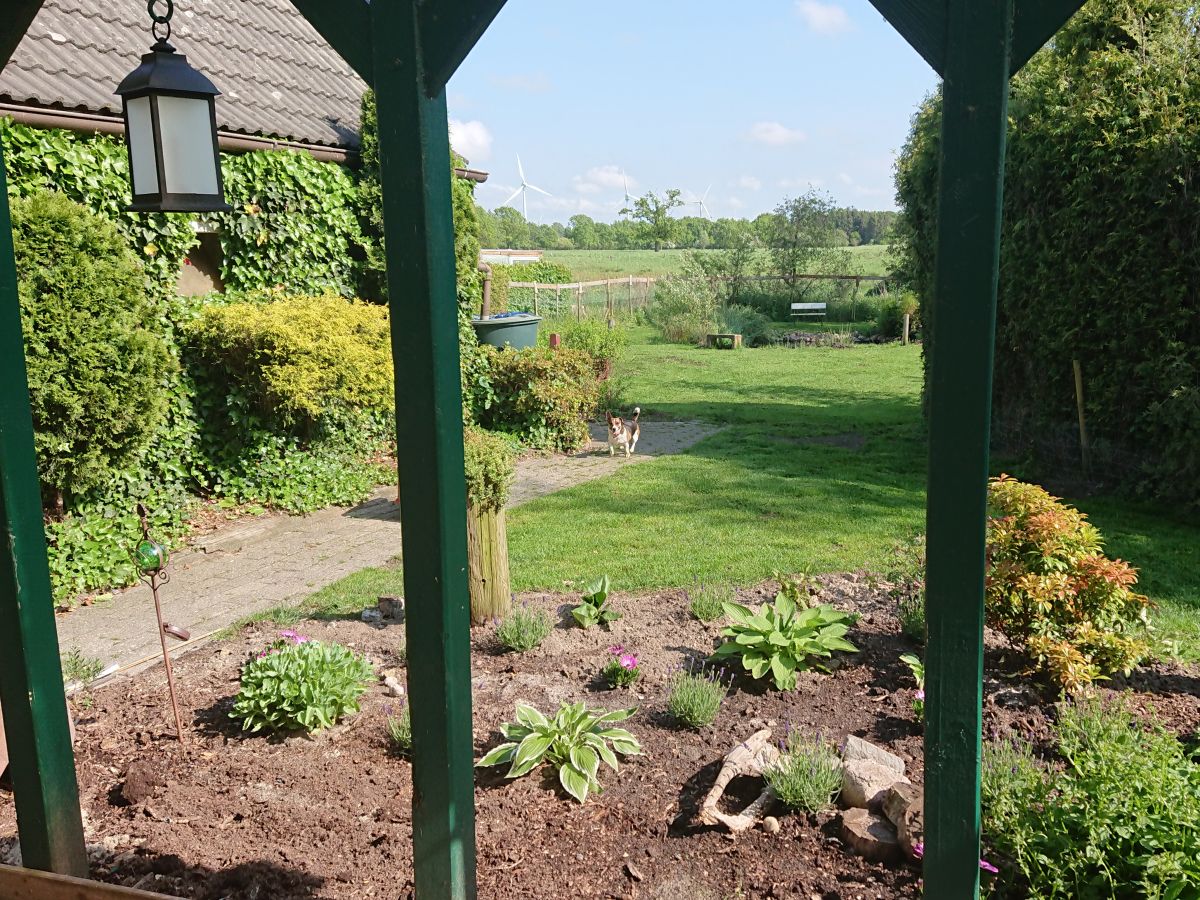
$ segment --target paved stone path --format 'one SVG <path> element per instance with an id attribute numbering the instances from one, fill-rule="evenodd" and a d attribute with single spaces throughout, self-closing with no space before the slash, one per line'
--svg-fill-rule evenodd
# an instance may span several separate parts
<path id="1" fill-rule="evenodd" d="M 221 629 L 244 616 L 282 604 L 295 603 L 320 588 L 363 568 L 384 565 L 401 553 L 399 506 L 392 501 L 395 488 L 381 488 L 367 501 L 353 508 L 329 508 L 305 517 L 268 516 L 221 529 L 196 541 L 192 548 L 172 555 L 169 583 L 161 590 L 164 620 L 190 630 L 194 640 Z M 519 461 L 509 506 L 617 472 L 622 466 L 645 462 L 659 456 L 681 452 L 718 430 L 709 425 L 685 422 L 647 422 L 634 457 L 607 455 L 604 426 L 592 426 L 592 443 L 576 456 L 530 457 Z M 116 594 L 113 599 L 57 616 L 60 649 L 64 652 L 77 648 L 84 656 L 124 667 L 158 658 L 161 652 L 148 588 L 138 586 Z"/>

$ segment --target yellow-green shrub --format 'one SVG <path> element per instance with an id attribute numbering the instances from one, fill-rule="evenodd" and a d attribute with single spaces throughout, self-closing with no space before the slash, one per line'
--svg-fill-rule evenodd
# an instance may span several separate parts
<path id="1" fill-rule="evenodd" d="M 465 468 L 468 502 L 478 509 L 497 510 L 502 509 L 508 499 L 509 489 L 514 476 L 513 449 L 504 438 L 475 427 L 466 427 L 464 431 L 464 448 Z"/>
<path id="2" fill-rule="evenodd" d="M 186 331 L 196 353 L 205 364 L 222 373 L 224 382 L 240 390 L 260 412 L 274 410 L 285 419 L 314 419 L 339 408 L 386 412 L 392 408 L 394 392 L 387 309 L 383 307 L 330 295 L 283 297 L 263 303 L 244 302 L 207 306 Z"/>
<path id="3" fill-rule="evenodd" d="M 1039 487 L 1003 475 L 989 482 L 990 515 L 987 530 L 988 569 L 986 595 L 987 624 L 1028 649 L 1039 667 L 1046 670 L 1066 690 L 1077 690 L 1116 671 L 1128 671 L 1147 654 L 1148 598 L 1133 591 L 1138 573 L 1129 564 L 1103 556 L 1101 535 L 1080 511 L 1063 504 Z"/>

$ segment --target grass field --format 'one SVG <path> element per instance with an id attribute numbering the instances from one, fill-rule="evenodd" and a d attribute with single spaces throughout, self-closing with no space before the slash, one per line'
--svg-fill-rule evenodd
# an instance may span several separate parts
<path id="1" fill-rule="evenodd" d="M 718 352 L 656 342 L 651 329 L 639 328 L 616 373 L 628 403 L 640 405 L 645 429 L 666 418 L 706 421 L 728 427 L 684 453 L 629 467 L 619 473 L 535 500 L 508 512 L 508 537 L 514 590 L 557 589 L 607 572 L 618 591 L 685 586 L 697 580 L 752 584 L 776 572 L 883 570 L 891 544 L 924 529 L 926 445 L 919 404 L 921 365 L 918 346 L 867 345 L 845 350 L 814 348 Z M 1109 555 L 1125 558 L 1141 570 L 1141 588 L 1158 606 L 1154 619 L 1166 653 L 1200 661 L 1200 567 L 1195 566 L 1200 527 L 1162 510 L 1105 496 L 1075 500 L 1104 534 Z M 307 614 L 355 614 L 380 594 L 403 592 L 399 567 L 363 570 L 307 599 L 303 608 Z"/>
<path id="2" fill-rule="evenodd" d="M 685 253 L 710 251 L 665 250 L 658 252 L 647 250 L 551 250 L 545 252 L 545 260 L 565 265 L 570 268 L 578 280 L 596 280 L 626 276 L 658 277 L 679 271 Z M 843 274 L 885 275 L 887 271 L 887 245 L 866 245 L 848 249 L 851 255 L 852 263 L 850 270 Z"/>

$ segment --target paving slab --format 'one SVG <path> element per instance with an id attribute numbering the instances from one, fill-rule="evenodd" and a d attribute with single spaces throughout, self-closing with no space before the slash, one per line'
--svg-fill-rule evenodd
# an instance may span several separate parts
<path id="1" fill-rule="evenodd" d="M 170 581 L 159 591 L 165 621 L 190 630 L 194 640 L 206 637 L 245 616 L 283 604 L 296 603 L 313 592 L 361 569 L 384 565 L 401 554 L 400 513 L 393 487 L 382 487 L 357 507 L 331 507 L 306 516 L 271 515 L 236 523 L 199 538 L 171 557 Z M 636 452 L 627 459 L 622 451 L 608 455 L 604 425 L 592 425 L 590 444 L 576 455 L 528 455 L 518 461 L 510 506 L 601 477 L 616 475 L 622 468 L 683 451 L 720 429 L 696 422 L 646 422 Z M 139 585 L 117 593 L 109 600 L 61 614 L 56 618 L 61 651 L 77 649 L 85 656 L 126 669 L 154 662 L 161 654 L 149 588 Z"/>

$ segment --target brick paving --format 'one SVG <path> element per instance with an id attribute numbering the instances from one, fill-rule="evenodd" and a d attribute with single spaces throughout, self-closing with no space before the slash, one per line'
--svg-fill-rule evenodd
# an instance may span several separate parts
<path id="1" fill-rule="evenodd" d="M 221 629 L 242 617 L 280 604 L 295 603 L 320 588 L 364 568 L 383 565 L 401 554 L 399 508 L 392 500 L 395 488 L 381 488 L 366 502 L 351 508 L 329 508 L 304 517 L 271 516 L 232 525 L 205 536 L 171 558 L 170 581 L 160 592 L 166 621 L 190 630 L 195 639 Z M 532 456 L 519 460 L 509 506 L 601 477 L 615 475 L 623 466 L 644 463 L 661 456 L 681 452 L 718 430 L 710 425 L 688 422 L 647 422 L 634 456 L 608 456 L 602 425 L 592 427 L 592 443 L 580 453 L 569 456 Z M 142 585 L 117 593 L 113 599 L 57 616 L 60 647 L 63 652 L 77 648 L 84 656 L 126 667 L 160 653 L 149 590 Z"/>

